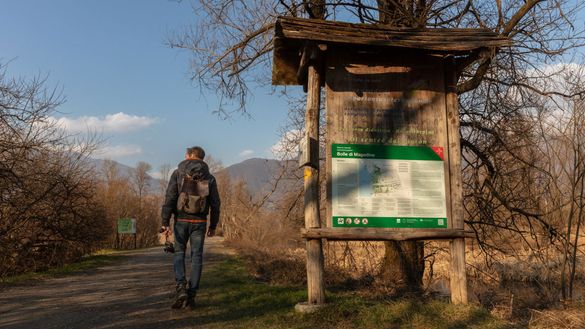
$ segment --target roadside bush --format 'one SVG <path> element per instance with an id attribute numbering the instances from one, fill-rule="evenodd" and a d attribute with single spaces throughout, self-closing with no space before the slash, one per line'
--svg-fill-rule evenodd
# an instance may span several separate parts
<path id="1" fill-rule="evenodd" d="M 56 126 L 50 115 L 63 100 L 56 92 L 44 88 L 44 79 L 34 79 L 30 81 L 7 78 L 5 71 L 0 64 L 0 277 L 31 271 L 41 270 L 76 260 L 99 246 L 108 228 L 104 215 L 105 211 L 95 198 L 96 175 L 88 164 L 87 158 L 97 144 L 94 138 L 81 141 L 73 139 Z"/>

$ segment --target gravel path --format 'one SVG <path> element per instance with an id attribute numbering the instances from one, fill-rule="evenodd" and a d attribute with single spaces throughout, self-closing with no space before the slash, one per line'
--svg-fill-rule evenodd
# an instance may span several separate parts
<path id="1" fill-rule="evenodd" d="M 90 271 L 47 280 L 26 285 L 20 284 L 13 287 L 0 288 L 0 328 L 187 328 L 196 327 L 188 310 L 170 310 L 174 285 L 171 256 L 162 252 L 162 246 L 144 250 L 127 252 L 123 260 Z M 232 252 L 223 246 L 223 240 L 219 238 L 208 238 L 205 243 L 204 272 Z M 204 298 L 204 286 L 199 295 Z"/>

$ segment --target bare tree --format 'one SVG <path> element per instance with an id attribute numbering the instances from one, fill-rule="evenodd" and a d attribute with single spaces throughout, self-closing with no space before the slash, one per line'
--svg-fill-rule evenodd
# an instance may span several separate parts
<path id="1" fill-rule="evenodd" d="M 138 208 L 133 212 L 133 216 L 137 216 L 137 235 L 139 231 L 140 232 L 139 236 L 141 237 L 141 244 L 144 244 L 144 239 L 147 235 L 144 235 L 145 228 L 153 225 L 148 225 L 150 221 L 149 220 L 145 213 L 145 208 L 144 201 L 147 190 L 150 186 L 150 182 L 151 178 L 148 173 L 152 168 L 152 166 L 146 162 L 142 161 L 139 161 L 136 166 L 133 172 L 132 178 L 136 192 L 138 200 Z"/>
<path id="2" fill-rule="evenodd" d="M 578 256 L 579 239 L 584 214 L 585 186 L 585 104 L 582 96 L 558 96 L 551 98 L 535 95 L 535 99 L 540 100 L 540 104 L 534 110 L 530 118 L 534 131 L 531 148 L 535 149 L 539 157 L 534 163 L 532 184 L 540 186 L 540 193 L 536 194 L 538 198 L 541 217 L 555 233 L 550 242 L 560 244 L 562 259 L 560 271 L 561 293 L 564 300 L 573 298 L 574 283 Z M 563 73 L 539 84 L 547 82 L 558 85 L 557 90 L 569 94 L 578 93 L 585 79 L 585 70 L 582 65 L 563 65 Z M 533 244 L 541 242 L 534 238 Z"/>
<path id="3" fill-rule="evenodd" d="M 160 166 L 159 171 L 161 177 L 159 181 L 160 181 L 160 185 L 161 195 L 163 195 L 164 196 L 168 183 L 171 173 L 171 165 L 169 164 L 164 164 Z"/>
<path id="4" fill-rule="evenodd" d="M 102 170 L 107 182 L 112 182 L 118 179 L 119 177 L 119 169 L 115 161 L 114 161 L 110 159 L 106 159 L 105 161 L 104 159 Z"/>
<path id="5" fill-rule="evenodd" d="M 487 72 L 493 72 L 500 57 L 512 57 L 516 63 L 533 67 L 539 60 L 556 58 L 582 43 L 582 30 L 575 27 L 571 22 L 582 5 L 566 0 L 530 0 L 522 3 L 515 1 L 476 2 L 465 0 L 434 1 L 418 0 L 392 0 L 364 1 L 360 0 L 308 1 L 265 0 L 252 2 L 240 0 L 224 1 L 193 1 L 194 13 L 199 17 L 197 25 L 180 33 L 168 42 L 170 46 L 193 52 L 191 63 L 192 77 L 203 90 L 218 93 L 222 102 L 219 109 L 220 113 L 229 114 L 226 105 L 233 101 L 236 110 L 246 111 L 245 104 L 251 83 L 268 84 L 273 28 L 277 16 L 309 17 L 335 20 L 339 17 L 351 21 L 390 24 L 394 26 L 423 27 L 478 27 L 485 28 L 514 39 L 516 45 L 496 59 L 496 49 L 478 54 L 461 64 L 462 68 L 468 67 L 457 90 L 462 93 L 476 88 Z M 511 71 L 518 73 L 522 66 Z"/>
<path id="6" fill-rule="evenodd" d="M 137 164 L 132 176 L 133 181 L 137 192 L 140 204 L 142 204 L 142 198 L 144 194 L 146 189 L 150 186 L 150 181 L 151 177 L 147 173 L 152 169 L 151 165 L 143 161 L 139 161 Z"/>
<path id="7" fill-rule="evenodd" d="M 224 169 L 222 161 L 217 159 L 210 155 L 206 155 L 205 160 L 209 168 L 211 174 L 219 173 L 219 172 Z"/>
<path id="8" fill-rule="evenodd" d="M 76 260 L 99 245 L 106 235 L 109 228 L 105 218 L 104 210 L 96 199 L 92 189 L 96 183 L 94 168 L 89 165 L 88 157 L 100 143 L 94 135 L 83 139 L 67 135 L 50 117 L 64 100 L 57 90 L 45 87 L 45 79 L 36 78 L 31 80 L 9 79 L 5 67 L 0 64 L 0 205 L 0 277 L 30 270 L 38 270 Z"/>

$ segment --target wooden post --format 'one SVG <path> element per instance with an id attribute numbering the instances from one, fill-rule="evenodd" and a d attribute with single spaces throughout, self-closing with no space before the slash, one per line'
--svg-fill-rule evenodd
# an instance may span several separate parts
<path id="1" fill-rule="evenodd" d="M 306 247 L 307 251 L 307 274 L 308 296 L 308 304 L 323 304 L 325 300 L 323 277 L 324 260 L 321 239 L 307 239 Z M 304 171 L 304 207 L 305 225 L 306 229 L 321 227 L 319 209 L 319 163 L 317 155 L 317 159 L 312 159 L 310 166 L 305 166 Z M 318 141 L 319 137 L 320 88 L 321 84 L 321 78 L 318 69 L 313 63 L 308 68 L 306 120 L 306 132 L 309 139 L 309 143 L 310 147 L 318 147 L 318 143 L 311 142 L 311 140 Z M 319 154 L 311 149 L 310 154 Z M 313 51 L 317 51 L 315 46 Z"/>
<path id="2" fill-rule="evenodd" d="M 460 145 L 460 134 L 459 129 L 460 125 L 458 105 L 458 96 L 456 92 L 457 74 L 455 65 L 452 63 L 445 65 L 445 69 L 447 124 L 449 163 L 452 217 L 451 222 L 451 229 L 464 229 L 463 210 L 462 187 L 461 156 Z M 465 261 L 465 238 L 455 238 L 450 242 L 451 256 L 451 266 L 450 279 L 451 301 L 455 304 L 467 304 L 468 300 Z"/>

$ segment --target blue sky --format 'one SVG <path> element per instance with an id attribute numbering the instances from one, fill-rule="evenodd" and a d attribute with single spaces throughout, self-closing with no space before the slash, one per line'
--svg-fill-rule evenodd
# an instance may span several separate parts
<path id="1" fill-rule="evenodd" d="M 253 157 L 273 157 L 270 149 L 279 139 L 278 128 L 285 123 L 288 104 L 268 87 L 254 89 L 253 99 L 249 107 L 252 118 L 235 115 L 232 120 L 222 120 L 212 113 L 216 104 L 215 95 L 200 96 L 199 89 L 192 85 L 188 77 L 188 53 L 168 48 L 165 44 L 166 37 L 196 20 L 188 1 L 154 0 L 88 0 L 84 1 L 74 0 L 0 0 L 0 62 L 8 65 L 8 76 L 29 78 L 48 75 L 48 87 L 61 87 L 67 100 L 53 117 L 73 132 L 87 127 L 100 132 L 107 141 L 98 157 L 110 158 L 133 167 L 139 160 L 149 162 L 155 171 L 166 162 L 173 166 L 183 158 L 185 146 L 201 145 L 215 158 L 228 165 Z"/>
<path id="2" fill-rule="evenodd" d="M 188 69 L 189 53 L 165 46 L 166 37 L 196 21 L 189 0 L 0 0 L 0 63 L 8 65 L 8 76 L 30 78 L 48 75 L 48 87 L 59 86 L 68 100 L 53 117 L 74 133 L 89 128 L 102 133 L 106 141 L 97 157 L 110 158 L 131 166 L 140 161 L 150 162 L 155 173 L 161 165 L 167 163 L 173 166 L 183 158 L 185 146 L 201 145 L 215 158 L 221 160 L 224 165 L 230 165 L 251 157 L 273 158 L 271 147 L 279 141 L 279 128 L 286 123 L 287 103 L 268 87 L 256 88 L 249 108 L 252 118 L 236 115 L 230 120 L 222 120 L 212 113 L 216 106 L 215 94 L 201 97 L 198 88 L 190 83 Z M 576 24 L 584 24 L 581 16 Z"/>

